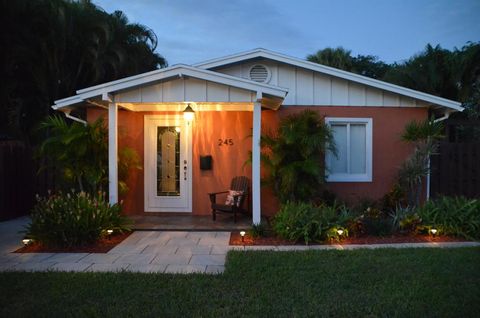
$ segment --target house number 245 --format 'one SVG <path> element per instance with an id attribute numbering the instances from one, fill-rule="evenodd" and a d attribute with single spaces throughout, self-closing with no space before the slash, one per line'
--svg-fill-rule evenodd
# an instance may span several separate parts
<path id="1" fill-rule="evenodd" d="M 218 146 L 233 146 L 234 144 L 233 139 L 218 139 Z"/>

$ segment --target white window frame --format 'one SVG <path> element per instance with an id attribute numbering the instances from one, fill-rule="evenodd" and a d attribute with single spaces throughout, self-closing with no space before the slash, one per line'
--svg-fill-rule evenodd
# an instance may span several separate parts
<path id="1" fill-rule="evenodd" d="M 366 167 L 366 174 L 334 173 L 330 173 L 326 170 L 327 182 L 372 182 L 372 168 L 373 146 L 373 136 L 372 132 L 373 122 L 373 118 L 358 118 L 336 117 L 326 117 L 325 122 L 329 127 L 332 124 L 366 124 L 366 159 L 365 163 Z M 350 125 L 347 125 L 347 166 L 350 166 L 349 146 L 350 144 Z M 330 156 L 325 156 L 325 162 L 327 169 L 330 165 L 329 160 Z"/>

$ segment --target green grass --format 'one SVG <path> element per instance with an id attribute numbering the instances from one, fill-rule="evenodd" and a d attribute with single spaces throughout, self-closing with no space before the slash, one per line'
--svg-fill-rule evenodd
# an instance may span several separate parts
<path id="1" fill-rule="evenodd" d="M 115 273 L 0 273 L 0 317 L 28 316 L 135 317 L 143 316 L 158 317 L 238 317 L 304 317 L 311 316 L 366 317 L 475 317 L 480 311 L 480 248 L 459 248 L 455 249 L 398 249 L 335 251 L 280 252 L 233 252 L 229 253 L 226 272 L 222 275 L 184 275 Z"/>

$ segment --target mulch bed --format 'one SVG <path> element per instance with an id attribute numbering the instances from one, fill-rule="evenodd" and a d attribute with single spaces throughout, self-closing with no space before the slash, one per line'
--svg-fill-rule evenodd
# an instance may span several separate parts
<path id="1" fill-rule="evenodd" d="M 61 248 L 57 248 L 49 247 L 45 246 L 40 243 L 36 243 L 34 242 L 15 251 L 14 253 L 106 253 L 114 247 L 120 243 L 134 232 L 127 232 L 122 234 L 115 234 L 108 238 L 103 238 L 94 244 L 79 247 Z"/>
<path id="2" fill-rule="evenodd" d="M 309 245 L 327 245 L 332 244 L 336 245 L 341 244 L 341 245 L 350 244 L 378 244 L 401 243 L 414 243 L 437 242 L 455 242 L 466 241 L 461 239 L 453 237 L 445 236 L 415 235 L 395 235 L 391 236 L 381 237 L 374 236 L 352 237 L 344 239 L 340 242 L 324 243 L 319 243 L 313 242 Z M 275 236 L 260 237 L 254 238 L 247 234 L 245 236 L 243 242 L 239 232 L 232 232 L 230 238 L 230 245 L 268 246 L 285 245 L 306 245 L 302 242 L 295 243 Z"/>

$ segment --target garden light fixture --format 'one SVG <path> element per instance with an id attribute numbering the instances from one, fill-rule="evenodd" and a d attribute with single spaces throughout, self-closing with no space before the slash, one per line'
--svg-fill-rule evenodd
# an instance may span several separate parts
<path id="1" fill-rule="evenodd" d="M 243 243 L 244 241 L 244 237 L 246 233 L 245 231 L 240 231 L 241 239 Z"/>
<path id="2" fill-rule="evenodd" d="M 25 246 L 29 245 L 32 241 L 31 239 L 23 239 L 22 241 L 24 245 Z"/>
<path id="3" fill-rule="evenodd" d="M 338 235 L 341 236 L 343 235 L 344 231 L 343 229 L 338 229 L 337 232 Z"/>
<path id="4" fill-rule="evenodd" d="M 431 228 L 430 231 L 430 233 L 434 236 L 435 236 L 438 230 L 435 228 Z"/>
<path id="5" fill-rule="evenodd" d="M 189 122 L 193 121 L 195 113 L 189 103 L 183 112 L 184 117 L 185 121 Z"/>

